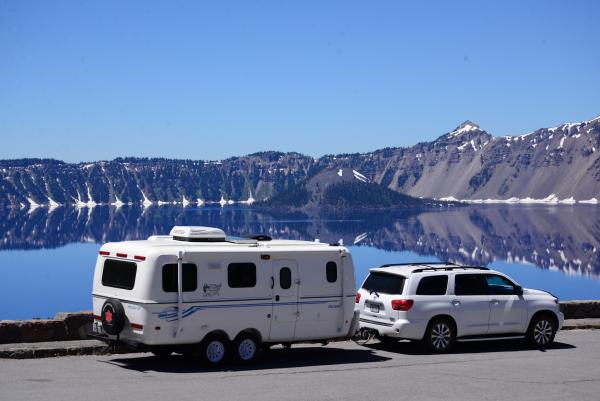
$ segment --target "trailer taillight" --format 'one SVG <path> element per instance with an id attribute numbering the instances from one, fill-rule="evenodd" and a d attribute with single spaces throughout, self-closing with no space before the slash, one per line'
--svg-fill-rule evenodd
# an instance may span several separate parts
<path id="1" fill-rule="evenodd" d="M 413 306 L 414 302 L 413 300 L 392 300 L 391 305 L 392 303 L 392 309 L 394 310 L 403 311 L 407 311 Z"/>
<path id="2" fill-rule="evenodd" d="M 143 325 L 134 323 L 130 323 L 130 327 L 134 330 L 141 330 L 143 329 Z"/>

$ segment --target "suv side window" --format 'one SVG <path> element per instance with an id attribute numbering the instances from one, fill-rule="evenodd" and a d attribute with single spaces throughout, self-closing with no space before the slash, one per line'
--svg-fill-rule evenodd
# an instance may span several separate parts
<path id="1" fill-rule="evenodd" d="M 489 274 L 486 277 L 488 292 L 491 295 L 511 295 L 515 294 L 515 285 L 511 282 L 502 276 Z"/>
<path id="2" fill-rule="evenodd" d="M 420 281 L 417 288 L 416 295 L 445 295 L 447 290 L 448 276 L 446 275 L 436 275 L 434 276 L 423 277 Z"/>
<path id="3" fill-rule="evenodd" d="M 457 274 L 455 277 L 455 295 L 488 295 L 486 276 L 483 274 Z"/>

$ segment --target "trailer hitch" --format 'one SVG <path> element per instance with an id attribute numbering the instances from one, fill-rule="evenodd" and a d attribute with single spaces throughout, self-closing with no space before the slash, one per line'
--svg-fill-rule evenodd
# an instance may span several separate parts
<path id="1" fill-rule="evenodd" d="M 376 330 L 368 328 L 362 327 L 364 328 L 361 328 L 352 336 L 352 340 L 357 344 L 361 346 L 363 346 L 370 342 L 378 333 Z"/>

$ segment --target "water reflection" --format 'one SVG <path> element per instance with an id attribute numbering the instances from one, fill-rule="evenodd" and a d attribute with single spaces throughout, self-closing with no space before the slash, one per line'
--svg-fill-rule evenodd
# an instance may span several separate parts
<path id="1" fill-rule="evenodd" d="M 42 207 L 34 210 L 0 209 L 0 250 L 54 248 L 77 242 L 99 243 L 146 238 L 151 235 L 168 233 L 173 225 L 204 225 L 221 227 L 230 235 L 242 236 L 252 233 L 265 233 L 274 237 L 298 239 L 320 239 L 325 242 L 336 242 L 342 238 L 347 245 L 358 244 L 391 251 L 407 251 L 466 264 L 486 265 L 498 260 L 520 263 L 529 263 L 544 269 L 557 270 L 572 274 L 600 277 L 600 262 L 597 250 L 600 246 L 600 209 L 594 206 L 560 207 L 527 207 L 473 206 L 442 211 L 362 212 L 311 215 L 257 210 L 249 207 L 214 208 L 152 207 L 144 209 L 133 205 L 117 208 L 105 206 L 88 209 L 61 207 L 51 210 Z"/>

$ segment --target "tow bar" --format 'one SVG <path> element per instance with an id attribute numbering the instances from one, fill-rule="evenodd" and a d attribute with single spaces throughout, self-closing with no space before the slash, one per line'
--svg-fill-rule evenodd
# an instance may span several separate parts
<path id="1" fill-rule="evenodd" d="M 378 334 L 377 331 L 369 328 L 365 328 L 363 327 L 358 330 L 354 335 L 352 339 L 355 343 L 361 346 L 363 346 L 370 342 L 374 337 Z"/>

